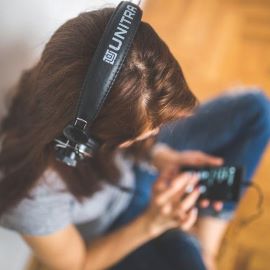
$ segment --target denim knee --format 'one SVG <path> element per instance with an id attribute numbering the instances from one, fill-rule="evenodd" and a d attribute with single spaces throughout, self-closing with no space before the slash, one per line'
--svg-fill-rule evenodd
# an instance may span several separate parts
<path id="1" fill-rule="evenodd" d="M 268 139 L 270 136 L 270 100 L 265 94 L 262 89 L 252 88 L 248 88 L 243 92 L 242 92 L 238 95 L 236 95 L 237 100 L 238 99 L 237 103 L 241 106 L 242 106 L 246 109 L 250 110 L 254 118 L 254 127 L 264 134 Z"/>
<path id="2" fill-rule="evenodd" d="M 239 119 L 248 119 L 246 128 L 246 136 L 254 136 L 255 140 L 259 140 L 264 145 L 269 141 L 270 135 L 270 100 L 264 93 L 261 89 L 247 88 L 240 92 L 234 91 L 226 95 L 228 99 L 233 102 L 232 109 L 239 109 L 235 111 L 240 113 Z M 231 202 L 225 202 L 222 211 L 217 212 L 211 207 L 200 209 L 199 216 L 210 216 L 226 220 L 230 220 L 233 216 L 237 203 Z"/>

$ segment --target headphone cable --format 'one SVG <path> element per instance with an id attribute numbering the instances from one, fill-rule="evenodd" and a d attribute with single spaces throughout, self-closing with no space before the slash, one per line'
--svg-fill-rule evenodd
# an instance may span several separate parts
<path id="1" fill-rule="evenodd" d="M 262 215 L 264 210 L 263 207 L 264 199 L 264 195 L 262 190 L 259 185 L 253 182 L 243 182 L 243 185 L 254 189 L 257 191 L 258 196 L 257 205 L 256 209 L 257 209 L 256 213 L 255 213 L 251 215 L 247 218 L 240 221 L 240 227 L 246 226 L 250 224 L 252 222 L 256 220 Z"/>

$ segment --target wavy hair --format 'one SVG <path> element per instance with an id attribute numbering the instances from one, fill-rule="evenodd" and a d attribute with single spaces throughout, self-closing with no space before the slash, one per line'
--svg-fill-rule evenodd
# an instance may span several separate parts
<path id="1" fill-rule="evenodd" d="M 69 167 L 56 160 L 53 144 L 53 139 L 60 135 L 63 129 L 74 117 L 81 87 L 89 64 L 106 25 L 114 9 L 110 7 L 98 10 L 83 13 L 62 25 L 53 35 L 46 45 L 39 61 L 33 68 L 24 71 L 16 87 L 16 91 L 9 107 L 7 115 L 2 120 L 0 133 L 2 144 L 0 156 L 0 168 L 2 175 L 0 183 L 0 214 L 13 206 L 26 196 L 42 174 L 47 168 L 51 167 L 58 171 L 67 185 L 70 192 L 79 199 L 91 195 L 100 188 L 100 178 L 112 183 L 117 183 L 119 176 L 119 172 L 114 162 L 114 156 L 118 145 L 127 140 L 135 138 L 147 130 L 153 129 L 168 121 L 175 119 L 180 112 L 189 111 L 196 105 L 196 99 L 188 87 L 180 67 L 167 46 L 148 23 L 141 22 L 130 51 L 105 103 L 97 118 L 91 127 L 91 134 L 103 143 L 94 158 L 80 161 L 76 168 Z"/>

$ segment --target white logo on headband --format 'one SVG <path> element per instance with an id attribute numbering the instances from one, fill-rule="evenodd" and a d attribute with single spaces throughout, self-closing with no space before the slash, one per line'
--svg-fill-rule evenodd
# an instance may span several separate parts
<path id="1" fill-rule="evenodd" d="M 107 49 L 103 58 L 103 62 L 104 61 L 112 65 L 113 65 L 115 60 L 117 56 L 117 52 L 116 54 L 114 51 Z"/>
<path id="2" fill-rule="evenodd" d="M 122 45 L 127 33 L 132 20 L 135 15 L 137 11 L 137 8 L 131 5 L 127 5 L 126 9 L 123 14 L 118 24 L 117 29 L 114 33 L 112 40 L 108 47 L 108 48 L 105 53 L 103 59 L 103 61 L 112 65 L 113 65 L 118 55 L 119 54 L 117 52 L 121 49 Z"/>

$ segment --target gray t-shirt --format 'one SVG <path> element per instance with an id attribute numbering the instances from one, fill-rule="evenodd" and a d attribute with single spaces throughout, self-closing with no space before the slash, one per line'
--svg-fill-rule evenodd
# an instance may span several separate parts
<path id="1" fill-rule="evenodd" d="M 103 233 L 122 211 L 126 209 L 133 195 L 133 194 L 122 191 L 118 188 L 103 182 L 103 189 L 95 193 L 90 197 L 85 199 L 82 203 L 78 202 L 74 196 L 68 191 L 66 185 L 57 172 L 47 169 L 37 182 L 34 188 L 30 192 L 31 198 L 25 198 L 15 207 L 9 210 L 0 217 L 0 226 L 13 230 L 23 234 L 34 235 L 47 235 L 61 229 L 70 224 L 75 224 L 86 241 L 89 241 Z M 133 189 L 135 185 L 135 178 L 132 169 L 132 161 L 123 158 L 120 152 L 116 156 L 116 163 L 120 169 L 121 173 L 120 185 Z"/>

